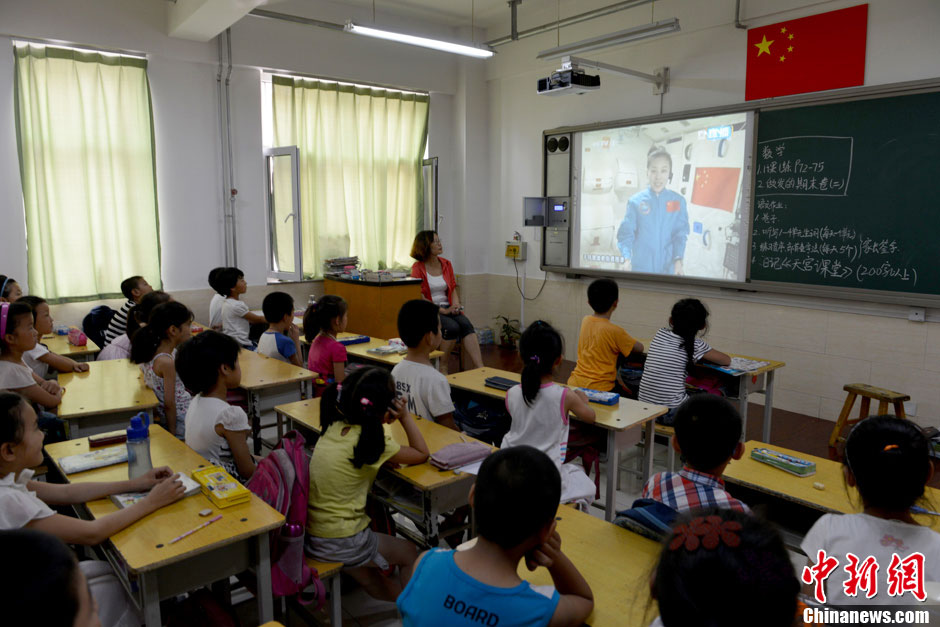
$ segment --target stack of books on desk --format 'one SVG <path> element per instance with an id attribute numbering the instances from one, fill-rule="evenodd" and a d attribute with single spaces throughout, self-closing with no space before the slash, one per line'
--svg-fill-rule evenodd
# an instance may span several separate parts
<path id="1" fill-rule="evenodd" d="M 324 269 L 325 273 L 343 273 L 345 268 L 348 266 L 358 267 L 359 263 L 358 256 L 352 256 L 348 257 L 341 257 L 326 259 L 324 261 Z"/>
<path id="2" fill-rule="evenodd" d="M 210 466 L 193 471 L 192 477 L 201 487 L 203 493 L 216 507 L 223 508 L 246 502 L 250 499 L 251 492 L 233 477 L 221 466 Z"/>

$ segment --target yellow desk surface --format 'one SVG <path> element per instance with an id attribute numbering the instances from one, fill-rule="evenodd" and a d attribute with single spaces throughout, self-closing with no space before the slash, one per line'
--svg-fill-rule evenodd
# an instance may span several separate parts
<path id="1" fill-rule="evenodd" d="M 42 337 L 40 341 L 48 347 L 49 351 L 55 354 L 67 357 L 90 356 L 98 353 L 101 349 L 89 338 L 85 346 L 76 346 L 70 343 L 66 335 L 49 334 Z"/>
<path id="2" fill-rule="evenodd" d="M 309 370 L 247 350 L 242 350 L 239 354 L 239 363 L 241 367 L 242 375 L 240 387 L 249 390 L 256 390 L 293 383 L 312 380 L 317 374 Z"/>
<path id="3" fill-rule="evenodd" d="M 348 355 L 352 355 L 360 358 L 393 366 L 398 364 L 404 359 L 404 355 L 399 354 L 381 355 L 367 352 L 370 349 L 388 345 L 388 340 L 377 338 L 371 338 L 370 342 L 348 345 L 346 347 Z M 444 356 L 443 351 L 435 350 L 430 353 L 430 359 L 437 359 Z M 344 332 L 338 335 L 338 340 L 347 337 L 352 337 L 359 334 Z"/>
<path id="4" fill-rule="evenodd" d="M 462 480 L 470 479 L 472 475 L 440 470 L 427 462 L 418 465 L 401 467 L 393 471 L 396 475 L 423 490 L 430 490 Z M 468 436 L 462 435 L 458 432 L 430 421 L 414 416 L 417 425 L 428 446 L 429 450 L 433 453 L 450 444 L 463 441 L 478 441 Z M 274 410 L 318 433 L 320 432 L 320 399 L 316 398 L 277 406 Z M 396 422 L 389 426 L 392 436 L 399 444 L 407 445 L 407 437 L 400 424 Z"/>
<path id="5" fill-rule="evenodd" d="M 821 511 L 835 513 L 857 513 L 863 510 L 860 496 L 855 488 L 850 488 L 845 484 L 841 464 L 831 460 L 756 441 L 747 441 L 742 459 L 732 461 L 725 470 L 724 478 L 727 482 L 737 484 Z M 751 458 L 750 453 L 755 448 L 766 448 L 811 461 L 816 463 L 816 474 L 806 477 L 799 477 Z M 940 516 L 914 515 L 918 522 L 940 531 Z M 940 503 L 940 490 L 928 487 L 925 494 L 932 507 Z M 813 487 L 813 483 L 822 483 L 825 489 L 819 490 Z"/>
<path id="6" fill-rule="evenodd" d="M 58 379 L 60 385 L 66 390 L 58 410 L 59 417 L 65 419 L 123 411 L 152 409 L 158 405 L 158 401 L 152 390 L 145 386 L 142 374 L 138 366 L 125 359 L 89 362 L 89 372 L 77 373 L 61 373 Z"/>
<path id="7" fill-rule="evenodd" d="M 284 522 L 284 517 L 253 494 L 249 502 L 220 509 L 216 508 L 203 494 L 197 493 L 161 509 L 112 536 L 110 540 L 134 573 L 146 572 L 278 527 Z M 189 474 L 193 470 L 210 463 L 158 425 L 151 425 L 150 429 L 152 461 L 155 467 L 165 465 L 177 472 Z M 70 482 L 114 481 L 127 479 L 127 463 L 75 474 L 67 477 Z M 87 438 L 46 445 L 45 449 L 56 465 L 61 457 L 87 452 L 89 448 Z M 184 539 L 172 544 L 168 542 L 212 517 L 199 517 L 198 511 L 209 508 L 213 510 L 213 516 L 220 513 L 224 516 L 216 522 Z M 118 510 L 109 498 L 88 502 L 87 508 L 95 519 Z"/>
<path id="8" fill-rule="evenodd" d="M 646 422 L 666 413 L 669 409 L 662 406 L 621 398 L 617 406 L 608 406 L 595 403 L 590 404 L 596 415 L 596 425 L 605 429 L 621 431 Z M 485 386 L 485 381 L 488 377 L 497 376 L 519 381 L 520 373 L 485 367 L 448 375 L 448 381 L 452 387 L 499 399 L 504 399 L 507 392 Z"/>
<path id="9" fill-rule="evenodd" d="M 657 605 L 649 599 L 649 579 L 660 554 L 660 544 L 568 506 L 560 506 L 556 517 L 562 550 L 576 566 L 591 587 L 594 597 L 594 610 L 584 623 L 596 627 L 647 627 L 658 613 Z M 539 568 L 533 572 L 528 570 L 522 560 L 518 572 L 520 577 L 536 585 L 552 585 L 551 576 L 545 568 Z"/>

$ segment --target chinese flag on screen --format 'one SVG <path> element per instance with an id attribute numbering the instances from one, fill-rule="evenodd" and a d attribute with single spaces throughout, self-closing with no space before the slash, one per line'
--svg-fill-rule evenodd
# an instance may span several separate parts
<path id="1" fill-rule="evenodd" d="M 740 168 L 718 167 L 696 168 L 691 202 L 697 205 L 719 209 L 729 212 L 733 212 L 735 199 L 737 192 Z"/>
<path id="2" fill-rule="evenodd" d="M 868 4 L 857 6 L 751 29 L 747 33 L 746 100 L 750 100 L 855 86 L 864 84 Z"/>

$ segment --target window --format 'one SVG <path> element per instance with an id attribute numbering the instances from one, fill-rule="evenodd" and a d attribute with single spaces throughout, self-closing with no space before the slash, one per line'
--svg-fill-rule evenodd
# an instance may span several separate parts
<path id="1" fill-rule="evenodd" d="M 17 42 L 14 46 L 16 127 L 26 219 L 29 293 L 60 301 L 119 296 L 118 287 L 125 277 L 140 274 L 159 287 L 160 273 L 152 114 L 145 58 Z"/>
<path id="2" fill-rule="evenodd" d="M 274 75 L 270 80 L 270 118 L 270 140 L 264 144 L 279 147 L 296 147 L 299 163 L 299 219 L 292 219 L 286 197 L 269 203 L 269 255 L 272 277 L 299 258 L 304 277 L 321 276 L 323 259 L 357 255 L 364 267 L 375 269 L 411 266 L 409 254 L 413 239 L 424 223 L 422 163 L 426 147 L 429 95 L 305 78 Z M 287 253 L 296 237 L 303 251 L 296 256 Z M 280 189 L 290 189 L 269 181 L 269 194 Z M 268 165 L 269 174 L 277 167 Z"/>

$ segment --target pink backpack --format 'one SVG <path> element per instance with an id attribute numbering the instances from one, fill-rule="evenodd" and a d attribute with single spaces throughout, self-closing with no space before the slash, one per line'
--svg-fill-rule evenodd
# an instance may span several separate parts
<path id="1" fill-rule="evenodd" d="M 318 609 L 324 604 L 325 590 L 315 569 L 310 568 L 304 561 L 304 543 L 309 487 L 309 457 L 304 448 L 305 440 L 298 431 L 289 431 L 271 453 L 260 461 L 246 487 L 260 498 L 285 516 L 285 523 L 280 529 L 272 531 L 270 540 L 272 571 L 272 587 L 274 596 L 280 597 L 297 595 L 301 603 L 310 603 L 316 600 Z M 303 595 L 299 594 L 312 585 Z M 316 597 L 310 598 L 311 591 Z"/>

